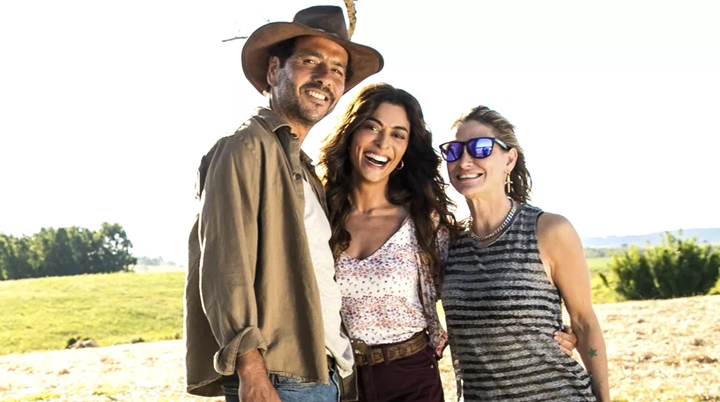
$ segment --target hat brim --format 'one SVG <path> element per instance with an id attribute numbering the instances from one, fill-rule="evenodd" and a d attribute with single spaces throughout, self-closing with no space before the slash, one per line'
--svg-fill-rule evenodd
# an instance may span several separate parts
<path id="1" fill-rule="evenodd" d="M 345 84 L 346 93 L 366 78 L 382 70 L 384 61 L 380 53 L 373 48 L 348 41 L 330 33 L 321 30 L 310 28 L 300 24 L 288 22 L 275 22 L 263 26 L 258 29 L 246 40 L 242 52 L 242 64 L 245 75 L 254 87 L 263 95 L 268 86 L 267 79 L 267 74 L 270 56 L 269 51 L 274 45 L 288 39 L 301 36 L 318 36 L 326 38 L 335 42 L 342 46 L 348 53 L 350 61 L 350 77 Z"/>

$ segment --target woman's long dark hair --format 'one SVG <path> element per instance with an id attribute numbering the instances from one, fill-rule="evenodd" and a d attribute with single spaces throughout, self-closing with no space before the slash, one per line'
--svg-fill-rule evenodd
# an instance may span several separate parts
<path id="1" fill-rule="evenodd" d="M 324 180 L 332 232 L 330 243 L 335 259 L 348 248 L 351 237 L 345 226 L 345 221 L 351 209 L 352 167 L 349 156 L 349 147 L 355 130 L 369 118 L 383 102 L 403 107 L 410 123 L 410 131 L 408 147 L 403 157 L 404 167 L 391 173 L 388 183 L 386 197 L 392 204 L 401 205 L 408 211 L 415 226 L 415 236 L 437 285 L 441 269 L 442 260 L 436 249 L 437 230 L 441 227 L 447 228 L 453 238 L 459 231 L 454 216 L 449 209 L 455 205 L 444 192 L 444 181 L 439 173 L 441 158 L 436 154 L 432 145 L 432 135 L 425 123 L 422 110 L 417 100 L 407 92 L 387 84 L 374 84 L 364 88 L 351 102 L 342 116 L 339 125 L 325 140 L 325 145 L 321 148 L 319 165 L 324 169 Z"/>

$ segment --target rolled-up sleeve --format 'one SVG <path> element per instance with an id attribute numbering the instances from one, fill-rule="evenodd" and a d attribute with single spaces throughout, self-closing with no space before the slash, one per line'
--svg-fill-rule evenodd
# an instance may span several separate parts
<path id="1" fill-rule="evenodd" d="M 258 212 L 261 194 L 260 181 L 260 164 L 253 148 L 237 137 L 230 137 L 219 145 L 209 164 L 201 198 L 201 209 L 199 222 L 200 252 L 200 292 L 203 308 L 219 348 L 214 357 L 214 370 L 223 375 L 232 375 L 236 368 L 237 357 L 255 349 L 264 354 L 266 346 L 258 327 L 258 312 L 254 287 L 258 244 Z"/>

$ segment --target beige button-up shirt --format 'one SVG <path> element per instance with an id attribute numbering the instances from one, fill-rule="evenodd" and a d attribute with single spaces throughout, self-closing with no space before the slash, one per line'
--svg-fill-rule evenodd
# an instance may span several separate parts
<path id="1" fill-rule="evenodd" d="M 237 357 L 253 349 L 262 351 L 268 373 L 328 384 L 328 371 L 320 299 L 305 231 L 303 175 L 307 177 L 323 208 L 327 209 L 321 183 L 315 174 L 310 159 L 301 151 L 299 140 L 282 118 L 268 108 L 261 108 L 232 135 L 220 139 L 202 160 L 198 173 L 198 194 L 200 201 L 200 212 L 189 238 L 189 260 L 185 294 L 186 381 L 188 393 L 205 396 L 223 396 L 220 384 L 221 376 L 235 373 Z"/>

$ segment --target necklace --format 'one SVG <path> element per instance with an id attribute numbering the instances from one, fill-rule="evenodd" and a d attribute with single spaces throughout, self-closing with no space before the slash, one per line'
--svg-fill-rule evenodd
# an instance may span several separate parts
<path id="1" fill-rule="evenodd" d="M 473 221 L 472 218 L 469 220 L 467 229 L 472 239 L 478 242 L 483 242 L 492 238 L 498 234 L 508 226 L 517 210 L 517 205 L 514 200 L 510 199 L 511 203 L 511 208 L 508 214 L 504 220 L 498 228 L 489 234 L 481 237 L 475 234 L 472 229 L 472 225 Z"/>

